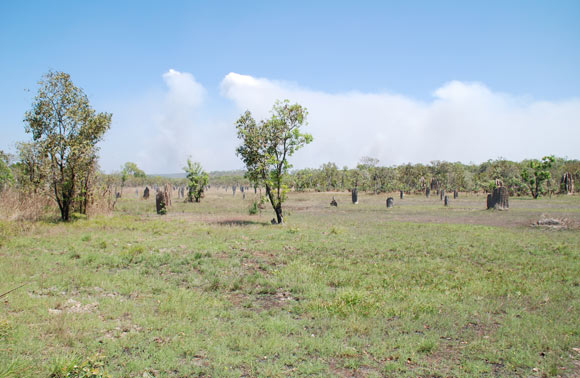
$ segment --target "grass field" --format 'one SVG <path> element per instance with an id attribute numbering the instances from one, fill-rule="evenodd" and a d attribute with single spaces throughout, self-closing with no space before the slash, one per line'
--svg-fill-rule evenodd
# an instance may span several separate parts
<path id="1" fill-rule="evenodd" d="M 0 377 L 141 377 L 242 376 L 447 377 L 580 376 L 580 217 L 580 197 L 558 197 L 536 200 L 512 198 L 510 211 L 485 211 L 485 197 L 463 194 L 446 209 L 438 197 L 407 196 L 403 201 L 395 197 L 395 208 L 386 210 L 385 196 L 362 195 L 358 205 L 351 205 L 348 193 L 290 193 L 285 226 L 271 226 L 272 211 L 268 208 L 260 215 L 247 215 L 252 199 L 212 189 L 200 205 L 174 202 L 167 216 L 156 216 L 153 202 L 123 197 L 114 215 L 82 219 L 67 224 L 49 221 L 30 223 L 0 221 L 0 294 L 25 282 L 25 286 L 3 297 L 0 303 Z M 566 218 L 566 230 L 531 226 L 542 217 Z M 328 206 L 333 194 L 339 201 L 338 209 Z"/>

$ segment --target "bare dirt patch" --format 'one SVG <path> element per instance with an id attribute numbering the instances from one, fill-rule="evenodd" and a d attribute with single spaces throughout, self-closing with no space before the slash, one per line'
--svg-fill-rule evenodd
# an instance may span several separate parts
<path id="1" fill-rule="evenodd" d="M 532 227 L 555 230 L 578 229 L 578 223 L 573 220 L 566 218 L 562 218 L 542 217 L 532 224 Z"/>
<path id="2" fill-rule="evenodd" d="M 59 314 L 64 312 L 67 313 L 75 313 L 80 314 L 93 312 L 97 309 L 99 304 L 95 302 L 84 305 L 74 299 L 70 298 L 63 304 L 59 304 L 54 308 L 47 309 L 50 314 Z"/>
<path id="3" fill-rule="evenodd" d="M 272 309 L 279 309 L 291 304 L 299 301 L 299 299 L 292 295 L 288 290 L 279 289 L 273 293 L 264 293 L 255 295 L 251 295 L 241 292 L 234 292 L 229 295 L 229 299 L 232 304 L 237 307 L 245 307 L 260 312 Z"/>

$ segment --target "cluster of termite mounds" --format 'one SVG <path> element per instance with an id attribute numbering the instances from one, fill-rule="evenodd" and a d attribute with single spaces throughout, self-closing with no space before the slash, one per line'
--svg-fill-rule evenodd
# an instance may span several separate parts
<path id="1" fill-rule="evenodd" d="M 155 184 L 153 189 L 156 193 L 155 197 L 157 214 L 161 215 L 166 214 L 168 209 L 172 204 L 171 196 L 172 190 L 177 190 L 177 197 L 184 198 L 186 194 L 186 190 L 185 186 L 175 186 L 171 187 L 168 183 L 163 186 L 159 187 Z M 509 209 L 509 190 L 504 186 L 502 181 L 498 179 L 494 181 L 496 187 L 491 194 L 487 194 L 487 209 L 504 210 Z M 421 182 L 426 198 L 430 198 L 431 192 L 436 192 L 445 207 L 450 205 L 450 192 L 447 192 L 436 178 L 431 179 L 428 185 L 425 179 L 421 177 Z M 560 193 L 565 194 L 574 194 L 574 180 L 573 175 L 569 172 L 565 172 L 561 178 L 560 183 Z M 250 191 L 250 186 L 235 185 L 231 186 L 234 197 L 238 188 L 245 200 L 245 193 Z M 351 190 L 351 199 L 353 204 L 358 204 L 358 188 L 356 187 Z M 389 196 L 386 200 L 386 208 L 394 208 L 394 198 Z M 149 199 L 151 191 L 150 187 L 145 187 L 142 196 L 145 200 Z M 338 203 L 334 195 L 330 204 L 333 207 L 338 207 Z M 453 199 L 459 199 L 459 194 L 458 190 L 453 190 Z M 402 201 L 405 197 L 405 192 L 401 189 L 398 194 Z M 257 186 L 254 186 L 254 193 L 257 193 Z M 225 190 L 228 191 L 229 186 L 224 186 Z M 136 194 L 139 198 L 139 192 L 137 188 Z M 117 199 L 121 193 L 117 193 Z"/>
<path id="2" fill-rule="evenodd" d="M 430 198 L 430 193 L 432 189 L 437 191 L 440 196 L 440 200 L 444 202 L 444 206 L 449 206 L 449 197 L 445 193 L 444 189 L 439 190 L 440 184 L 436 179 L 432 179 L 430 185 L 425 188 L 425 193 L 427 198 Z M 351 190 L 351 199 L 353 204 L 358 204 L 358 188 L 356 187 Z M 394 208 L 394 198 L 389 196 L 386 200 L 386 208 Z M 338 207 L 338 203 L 333 195 L 330 205 L 333 207 Z M 402 201 L 405 197 L 405 192 L 402 190 L 399 191 L 399 196 Z M 460 196 L 457 190 L 453 191 L 453 198 L 456 199 Z M 422 178 L 423 185 L 426 179 Z"/>
<path id="3" fill-rule="evenodd" d="M 509 209 L 509 192 L 507 188 L 503 186 L 502 181 L 498 179 L 495 183 L 496 187 L 492 194 L 488 194 L 487 199 L 487 209 L 492 209 L 505 210 Z M 430 182 L 429 186 L 425 186 L 425 192 L 426 198 L 430 198 L 431 191 L 436 191 L 444 205 L 446 207 L 450 205 L 449 193 L 442 189 L 438 180 L 432 179 Z M 573 184 L 571 174 L 563 175 L 562 182 L 562 186 L 573 193 Z M 351 190 L 351 198 L 353 204 L 358 204 L 358 189 L 356 187 Z M 388 197 L 386 201 L 386 208 L 394 208 L 394 197 Z M 338 207 L 338 203 L 333 195 L 330 205 L 334 207 Z M 453 199 L 459 199 L 459 194 L 458 190 L 453 190 Z M 404 190 L 400 190 L 399 195 L 401 200 L 403 200 L 405 196 Z M 421 183 L 425 183 L 424 177 Z"/>
<path id="4" fill-rule="evenodd" d="M 446 193 L 445 189 L 441 188 L 440 182 L 436 179 L 432 178 L 428 187 L 426 187 L 425 193 L 427 198 L 431 197 L 430 196 L 431 191 L 436 191 L 439 196 L 440 196 L 440 200 L 443 201 L 444 205 L 446 207 L 450 205 L 449 198 L 447 194 Z M 459 195 L 457 190 L 456 189 L 453 193 L 453 199 L 457 199 Z"/>
<path id="5" fill-rule="evenodd" d="M 509 190 L 504 186 L 502 181 L 498 179 L 494 182 L 496 187 L 491 194 L 487 194 L 487 209 L 505 210 L 509 209 Z M 168 184 L 161 187 L 155 186 L 156 194 L 155 198 L 156 202 L 156 210 L 158 214 L 162 215 L 167 213 L 167 209 L 171 206 L 171 199 L 172 187 Z M 440 182 L 434 178 L 426 186 L 426 180 L 421 177 L 421 182 L 424 189 L 426 198 L 430 198 L 431 192 L 435 192 L 439 195 L 440 199 L 446 207 L 450 205 L 450 200 L 449 195 L 444 188 L 441 188 Z M 560 188 L 560 193 L 574 194 L 574 180 L 571 172 L 567 172 L 561 177 Z M 356 187 L 351 190 L 351 199 L 353 204 L 358 204 L 358 188 Z M 178 197 L 185 197 L 185 187 L 180 187 L 176 186 L 172 189 L 178 191 Z M 386 208 L 394 208 L 394 198 L 389 196 L 386 200 Z M 146 187 L 143 192 L 142 198 L 146 200 L 150 197 L 151 188 Z M 239 185 L 239 189 L 245 199 L 245 192 L 249 192 L 250 188 Z M 338 207 L 338 203 L 333 195 L 330 205 L 333 207 Z M 453 190 L 453 199 L 458 199 L 459 195 L 459 191 Z M 405 197 L 405 192 L 400 189 L 399 196 L 402 201 Z M 237 184 L 231 187 L 234 197 L 238 188 Z M 254 187 L 254 192 L 257 193 L 257 187 Z M 224 189 L 228 190 L 227 185 Z M 136 194 L 138 197 L 138 190 Z"/>

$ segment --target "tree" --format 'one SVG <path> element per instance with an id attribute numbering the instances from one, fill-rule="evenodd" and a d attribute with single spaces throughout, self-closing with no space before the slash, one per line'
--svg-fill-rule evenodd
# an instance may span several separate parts
<path id="1" fill-rule="evenodd" d="M 275 102 L 271 112 L 271 118 L 256 123 L 248 110 L 236 121 L 237 134 L 242 143 L 236 151 L 246 166 L 247 171 L 245 176 L 254 183 L 265 187 L 267 196 L 276 214 L 276 221 L 279 225 L 283 222 L 282 204 L 285 199 L 286 189 L 283 184 L 283 180 L 292 166 L 288 160 L 296 151 L 312 141 L 312 135 L 300 132 L 301 127 L 307 125 L 307 109 L 298 104 L 290 104 L 289 100 Z"/>
<path id="2" fill-rule="evenodd" d="M 126 182 L 130 175 L 131 176 L 137 178 L 145 178 L 146 176 L 145 172 L 140 169 L 135 163 L 131 162 L 127 162 L 120 168 L 122 168 L 121 173 L 121 193 L 120 191 L 121 195 Z"/>
<path id="3" fill-rule="evenodd" d="M 11 170 L 10 165 L 10 159 L 9 155 L 0 150 L 0 192 L 3 192 L 4 187 L 10 185 L 14 183 L 14 177 Z"/>
<path id="4" fill-rule="evenodd" d="M 209 176 L 203 169 L 200 163 L 196 162 L 195 163 L 188 159 L 187 162 L 187 166 L 183 168 L 185 170 L 186 174 L 188 188 L 188 192 L 187 201 L 190 202 L 199 202 L 203 195 L 205 188 L 208 184 L 209 180 Z"/>
<path id="5" fill-rule="evenodd" d="M 330 163 L 323 164 L 320 169 L 323 174 L 324 178 L 323 187 L 327 191 L 332 190 L 336 190 L 338 186 L 339 171 L 335 163 L 329 162 Z"/>
<path id="6" fill-rule="evenodd" d="M 362 182 L 358 182 L 359 186 L 361 183 L 363 190 L 367 190 L 372 189 L 375 193 L 378 193 L 378 179 L 377 172 L 376 168 L 380 160 L 367 156 L 363 156 L 360 160 L 356 168 L 360 171 L 360 177 L 362 178 Z"/>
<path id="7" fill-rule="evenodd" d="M 122 168 L 122 173 L 126 174 L 128 176 L 132 176 L 136 178 L 145 178 L 146 176 L 145 172 L 138 167 L 136 163 L 130 162 L 126 162 Z"/>
<path id="8" fill-rule="evenodd" d="M 46 181 L 49 172 L 47 159 L 41 152 L 38 146 L 34 143 L 26 143 L 22 142 L 17 144 L 18 156 L 19 161 L 16 165 L 16 169 L 18 176 L 18 180 L 20 188 L 28 192 L 29 191 L 36 193 L 40 190 L 46 189 Z"/>
<path id="9" fill-rule="evenodd" d="M 536 159 L 529 161 L 528 166 L 523 168 L 521 175 L 522 179 L 528 187 L 533 198 L 537 199 L 540 195 L 545 193 L 543 183 L 550 180 L 551 176 L 550 169 L 555 160 L 555 156 L 544 156 L 541 161 L 535 160 Z"/>
<path id="10" fill-rule="evenodd" d="M 91 177 L 96 172 L 97 156 L 98 149 L 96 145 L 110 127 L 111 121 L 111 114 L 105 113 L 96 113 L 91 107 L 88 99 L 84 92 L 73 84 L 69 75 L 63 72 L 50 72 L 45 75 L 39 83 L 40 88 L 30 111 L 25 113 L 26 132 L 32 134 L 34 144 L 40 155 L 47 158 L 49 169 L 48 180 L 61 214 L 61 220 L 69 221 L 71 209 L 77 200 L 80 207 L 81 212 L 85 212 L 88 197 L 91 190 Z"/>

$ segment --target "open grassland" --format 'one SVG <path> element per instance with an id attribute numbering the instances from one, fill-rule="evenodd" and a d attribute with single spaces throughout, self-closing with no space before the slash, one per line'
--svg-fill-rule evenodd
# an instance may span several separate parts
<path id="1" fill-rule="evenodd" d="M 26 223 L 0 222 L 0 293 L 24 283 L 28 284 L 0 299 L 0 377 L 64 377 L 84 368 L 97 376 L 104 370 L 114 377 L 266 376 L 352 376 L 369 377 L 580 376 L 580 197 L 562 197 L 538 200 L 512 199 L 510 211 L 485 211 L 485 197 L 463 195 L 446 209 L 438 197 L 407 196 L 403 201 L 395 197 L 395 208 L 386 210 L 385 196 L 361 195 L 360 205 L 351 205 L 348 194 L 291 193 L 286 207 L 288 215 L 284 226 L 269 225 L 274 213 L 268 209 L 260 215 L 247 215 L 254 194 L 246 198 L 213 189 L 200 204 L 174 203 L 167 216 L 156 216 L 153 202 L 124 197 L 113 215 L 68 223 L 46 222 Z M 530 227 L 541 217 L 567 218 L 568 229 Z M 338 209 L 328 206 L 333 194 L 339 201 Z"/>

